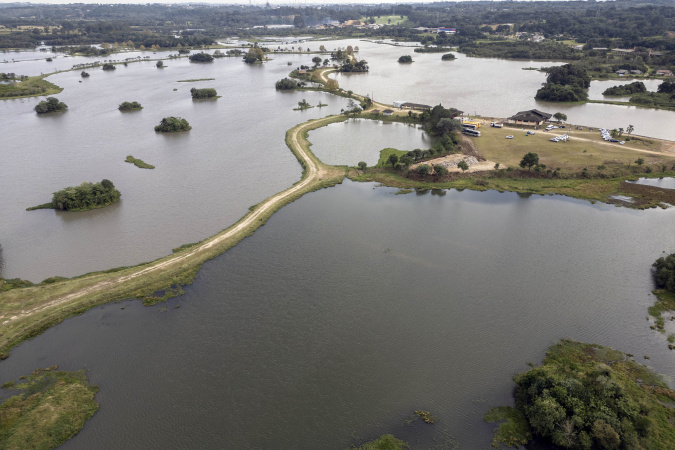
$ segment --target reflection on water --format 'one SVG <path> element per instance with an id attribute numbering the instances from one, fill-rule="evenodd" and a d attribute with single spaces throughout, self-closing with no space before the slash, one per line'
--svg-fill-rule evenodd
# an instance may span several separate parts
<path id="1" fill-rule="evenodd" d="M 629 181 L 629 182 L 638 184 L 642 184 L 646 185 L 653 186 L 665 189 L 675 189 L 675 178 L 666 177 L 662 178 L 641 178 L 636 181 Z"/>

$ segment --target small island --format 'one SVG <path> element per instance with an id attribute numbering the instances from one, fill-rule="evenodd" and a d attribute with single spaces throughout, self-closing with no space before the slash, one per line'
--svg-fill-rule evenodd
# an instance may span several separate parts
<path id="1" fill-rule="evenodd" d="M 675 394 L 658 374 L 633 360 L 631 355 L 604 346 L 565 340 L 550 347 L 542 364 L 514 377 L 516 408 L 506 407 L 493 408 L 484 416 L 487 422 L 501 421 L 495 432 L 493 447 L 502 444 L 515 447 L 527 444 L 535 434 L 542 439 L 559 447 L 572 449 L 675 448 L 675 429 L 672 425 L 675 415 L 672 405 L 675 400 Z"/>
<path id="2" fill-rule="evenodd" d="M 116 70 L 116 69 L 115 65 L 107 63 L 102 65 L 102 70 L 107 71 Z"/>
<path id="3" fill-rule="evenodd" d="M 134 111 L 139 110 L 143 108 L 141 104 L 137 102 L 128 102 L 126 101 L 121 104 L 120 104 L 118 108 L 119 110 L 124 112 L 129 111 Z"/>
<path id="4" fill-rule="evenodd" d="M 244 56 L 243 61 L 248 64 L 257 64 L 261 63 L 265 59 L 264 52 L 261 48 L 257 47 L 253 47 L 249 49 L 248 53 Z"/>
<path id="5" fill-rule="evenodd" d="M 56 112 L 65 111 L 68 107 L 65 103 L 61 102 L 55 97 L 48 97 L 45 101 L 41 101 L 34 109 L 37 114 L 46 114 Z"/>
<path id="6" fill-rule="evenodd" d="M 408 55 L 403 55 L 399 57 L 398 62 L 401 63 L 412 63 L 413 61 L 412 56 Z"/>
<path id="7" fill-rule="evenodd" d="M 302 101 L 298 102 L 298 108 L 294 108 L 294 110 L 298 111 L 299 110 L 305 110 L 311 108 L 313 108 L 313 106 L 308 103 L 305 99 L 302 99 Z"/>
<path id="8" fill-rule="evenodd" d="M 154 165 L 148 164 L 143 161 L 139 159 L 132 157 L 134 156 L 128 155 L 125 160 L 125 162 L 134 164 L 136 167 L 144 169 L 154 169 L 155 167 Z"/>
<path id="9" fill-rule="evenodd" d="M 3 448 L 35 448 L 46 449 L 55 448 L 74 436 L 83 428 L 85 421 L 92 417 L 98 409 L 98 404 L 94 399 L 99 387 L 90 385 L 83 370 L 73 372 L 59 371 L 57 365 L 49 368 L 36 370 L 24 381 L 18 383 L 10 381 L 3 384 L 2 389 L 17 391 L 17 394 L 6 399 L 0 406 L 0 442 Z"/>
<path id="10" fill-rule="evenodd" d="M 214 59 L 212 55 L 202 52 L 198 53 L 196 53 L 189 56 L 190 63 L 191 62 L 195 62 L 202 63 L 213 62 Z"/>
<path id="11" fill-rule="evenodd" d="M 157 132 L 162 132 L 167 133 L 188 131 L 192 128 L 186 119 L 171 116 L 169 117 L 163 118 L 159 125 L 155 126 L 154 129 Z"/>
<path id="12" fill-rule="evenodd" d="M 80 185 L 75 187 L 68 187 L 54 193 L 51 202 L 33 207 L 27 208 L 27 211 L 39 209 L 53 209 L 72 212 L 83 211 L 105 207 L 120 201 L 121 194 L 110 180 L 104 179 L 100 182 L 96 183 L 88 182 L 84 182 Z"/>
<path id="13" fill-rule="evenodd" d="M 443 57 L 441 58 L 443 61 L 454 60 L 456 59 L 456 56 L 452 53 L 448 53 L 441 56 Z"/>
<path id="14" fill-rule="evenodd" d="M 275 89 L 278 90 L 294 90 L 297 88 L 301 87 L 301 84 L 298 82 L 289 78 L 283 78 L 275 83 Z"/>
<path id="15" fill-rule="evenodd" d="M 204 88 L 198 89 L 193 87 L 190 91 L 191 95 L 193 99 L 215 99 L 219 98 L 215 89 L 211 88 Z"/>
<path id="16" fill-rule="evenodd" d="M 625 96 L 639 93 L 643 93 L 647 92 L 646 87 L 643 82 L 638 81 L 629 84 L 623 85 L 614 86 L 607 89 L 601 95 L 608 96 Z"/>

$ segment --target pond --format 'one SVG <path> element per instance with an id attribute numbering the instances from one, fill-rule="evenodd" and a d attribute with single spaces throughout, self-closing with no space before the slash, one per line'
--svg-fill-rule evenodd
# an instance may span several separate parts
<path id="1" fill-rule="evenodd" d="M 380 150 L 387 148 L 394 148 L 401 150 L 429 149 L 434 143 L 433 138 L 416 125 L 360 119 L 351 119 L 345 122 L 334 123 L 315 130 L 309 133 L 309 140 L 312 144 L 312 151 L 320 160 L 328 164 L 356 166 L 359 161 L 364 161 L 370 166 L 376 165 L 379 159 Z"/>

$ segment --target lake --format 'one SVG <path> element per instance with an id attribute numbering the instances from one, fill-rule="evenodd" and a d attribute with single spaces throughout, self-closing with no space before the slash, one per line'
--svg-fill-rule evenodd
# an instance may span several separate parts
<path id="1" fill-rule="evenodd" d="M 513 193 L 440 191 L 395 195 L 396 189 L 346 181 L 341 185 L 307 195 L 276 213 L 265 226 L 225 254 L 205 264 L 187 294 L 150 308 L 136 302 L 106 305 L 69 320 L 15 349 L 10 358 L 0 363 L 2 382 L 57 363 L 62 369 L 86 369 L 92 383 L 99 385 L 100 410 L 64 448 L 328 448 L 343 449 L 352 444 L 398 429 L 415 408 L 429 410 L 439 419 L 430 429 L 413 429 L 408 437 L 417 449 L 456 441 L 464 448 L 489 448 L 492 427 L 481 420 L 491 406 L 511 403 L 512 375 L 541 360 L 547 347 L 564 337 L 611 346 L 631 353 L 671 378 L 675 373 L 675 361 L 663 335 L 649 329 L 645 317 L 652 302 L 650 264 L 666 250 L 675 248 L 675 209 L 638 211 L 554 196 L 520 196 Z"/>

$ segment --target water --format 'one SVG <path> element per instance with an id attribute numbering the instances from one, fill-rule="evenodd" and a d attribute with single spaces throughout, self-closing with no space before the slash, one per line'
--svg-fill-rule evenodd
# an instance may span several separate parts
<path id="1" fill-rule="evenodd" d="M 545 73 L 522 68 L 559 65 L 564 63 L 547 61 L 519 61 L 481 58 L 470 58 L 455 52 L 457 59 L 453 61 L 442 61 L 440 53 L 414 53 L 412 49 L 353 40 L 345 41 L 343 45 L 360 45 L 359 58 L 364 58 L 369 62 L 370 73 L 348 73 L 334 75 L 343 89 L 374 96 L 374 100 L 389 103 L 400 100 L 431 105 L 441 104 L 446 107 L 455 107 L 471 115 L 478 114 L 485 116 L 506 118 L 521 110 L 538 109 L 549 113 L 562 112 L 568 116 L 568 123 L 612 129 L 621 127 L 625 129 L 631 123 L 635 128 L 635 134 L 671 140 L 675 140 L 675 127 L 665 125 L 675 121 L 675 112 L 617 105 L 589 104 L 572 105 L 539 101 L 534 99 L 536 92 L 545 81 Z M 600 93 L 609 86 L 602 88 L 604 81 L 591 83 L 591 98 L 597 98 L 596 90 L 601 88 Z M 412 55 L 414 64 L 401 64 L 397 62 L 400 55 Z M 647 88 L 655 90 L 652 82 Z M 613 85 L 622 81 L 611 81 Z"/>
<path id="2" fill-rule="evenodd" d="M 308 138 L 312 145 L 312 150 L 319 159 L 327 164 L 356 166 L 359 161 L 364 161 L 370 166 L 376 165 L 379 159 L 380 150 L 387 148 L 394 148 L 401 150 L 427 149 L 433 145 L 433 139 L 417 125 L 413 125 L 398 123 L 389 123 L 358 119 L 350 119 L 349 121 L 336 123 L 311 131 Z"/>
<path id="3" fill-rule="evenodd" d="M 76 71 L 50 76 L 49 80 L 66 89 L 56 97 L 70 105 L 68 113 L 40 118 L 33 111 L 37 98 L 0 101 L 4 159 L 0 175 L 0 201 L 4 212 L 0 227 L 0 242 L 4 249 L 5 267 L 1 275 L 38 281 L 53 275 L 68 276 L 151 260 L 168 254 L 172 248 L 206 238 L 236 222 L 253 205 L 299 180 L 301 169 L 284 144 L 285 131 L 299 122 L 338 112 L 347 105 L 345 99 L 314 92 L 280 93 L 273 89 L 274 82 L 287 75 L 290 68 L 310 63 L 312 55 L 272 55 L 270 62 L 261 66 L 246 66 L 237 58 L 221 58 L 210 64 L 193 64 L 184 59 L 167 61 L 167 68 L 158 70 L 152 60 L 117 66 L 113 73 L 89 68 L 90 78 L 82 79 Z M 456 61 L 440 61 L 440 54 L 418 54 L 400 47 L 356 40 L 336 41 L 303 42 L 301 46 L 317 50 L 320 44 L 331 50 L 360 46 L 357 56 L 369 60 L 371 73 L 337 75 L 342 87 L 386 101 L 403 100 L 457 107 L 467 112 L 506 117 L 517 111 L 532 108 L 566 112 L 569 122 L 610 128 L 634 126 L 634 133 L 675 139 L 675 129 L 666 126 L 675 116 L 673 112 L 609 105 L 591 104 L 567 106 L 534 102 L 533 94 L 545 78 L 543 73 L 521 69 L 560 63 L 467 58 L 458 53 Z M 342 125 L 312 132 L 313 140 L 328 136 L 329 146 L 315 144 L 315 149 L 328 148 L 321 156 L 345 154 L 336 163 L 376 162 L 378 151 L 386 146 L 424 148 L 428 140 L 416 130 L 398 125 L 377 125 L 374 132 L 340 134 L 341 127 L 372 129 L 372 125 Z M 81 213 L 60 213 L 48 210 L 25 212 L 26 207 L 48 202 L 53 191 L 85 181 L 95 181 L 110 178 L 122 192 L 122 203 L 106 209 Z M 69 68 L 76 64 L 141 57 L 166 57 L 166 52 L 137 51 L 102 57 L 69 57 L 43 52 L 2 52 L 2 71 L 31 75 Z M 187 118 L 195 129 L 179 136 L 156 135 L 152 130 L 162 117 L 173 115 Z M 192 102 L 187 91 L 192 87 L 215 87 L 223 97 L 215 102 Z M 121 114 L 116 108 L 120 102 L 136 100 L 146 107 L 140 112 Z M 140 170 L 122 161 L 130 154 L 158 167 L 154 171 Z M 312 104 L 326 103 L 330 106 L 298 112 L 291 111 L 303 97 Z M 403 53 L 412 53 L 415 63 L 401 66 L 396 60 Z M 178 84 L 177 79 L 216 78 L 212 81 Z M 396 130 L 395 146 L 384 139 Z M 285 46 L 300 38 L 275 41 Z M 57 56 L 51 63 L 43 60 L 49 56 Z"/>
<path id="4" fill-rule="evenodd" d="M 340 112 L 346 105 L 346 99 L 315 92 L 276 92 L 273 84 L 288 74 L 287 59 L 299 65 L 310 62 L 310 55 L 285 55 L 263 65 L 247 66 L 238 58 L 221 58 L 210 64 L 192 64 L 185 59 L 168 61 L 165 69 L 156 69 L 154 62 L 136 62 L 109 72 L 91 68 L 89 78 L 83 80 L 77 70 L 48 78 L 65 89 L 57 97 L 70 107 L 66 113 L 45 117 L 36 115 L 32 108 L 42 99 L 36 98 L 0 101 L 3 164 L 0 170 L 0 204 L 4 210 L 0 222 L 0 242 L 4 249 L 5 266 L 1 276 L 36 281 L 55 275 L 68 276 L 151 260 L 169 254 L 172 248 L 208 237 L 236 222 L 253 205 L 293 184 L 301 177 L 301 168 L 283 140 L 287 130 L 299 122 Z M 80 213 L 64 213 L 51 210 L 25 211 L 27 207 L 49 202 L 54 191 L 86 181 L 99 181 L 104 178 L 111 180 L 122 193 L 122 202 L 108 208 Z M 166 116 L 185 117 L 194 128 L 189 132 L 170 136 L 153 132 L 153 128 Z M 215 101 L 192 101 L 188 90 L 193 87 L 214 87 L 222 97 Z M 145 108 L 139 112 L 121 113 L 116 108 L 124 101 L 139 101 Z M 129 154 L 157 167 L 153 170 L 141 170 L 123 161 Z M 329 106 L 300 112 L 292 110 L 303 97 L 312 104 L 325 103 Z M 216 80 L 188 83 L 176 81 L 208 77 Z"/>
<path id="5" fill-rule="evenodd" d="M 206 263 L 186 295 L 147 309 L 136 302 L 106 305 L 69 320 L 15 349 L 9 359 L 0 363 L 2 382 L 57 363 L 63 369 L 86 369 L 92 383 L 99 385 L 101 409 L 64 449 L 106 448 L 346 448 L 358 438 L 368 439 L 393 429 L 416 408 L 430 410 L 439 419 L 429 436 L 415 437 L 413 448 L 426 448 L 450 435 L 464 448 L 489 448 L 492 427 L 481 420 L 491 406 L 511 403 L 512 375 L 541 360 L 547 347 L 563 337 L 598 343 L 627 351 L 671 377 L 675 374 L 675 361 L 663 336 L 648 328 L 646 309 L 653 301 L 650 265 L 664 250 L 673 251 L 675 210 L 636 211 L 553 196 L 519 196 L 513 193 L 444 191 L 394 196 L 396 190 L 346 181 L 341 185 L 307 195 L 276 213 L 263 228 L 224 255 Z"/>
<path id="6" fill-rule="evenodd" d="M 665 178 L 641 178 L 634 182 L 637 184 L 642 184 L 667 189 L 675 189 L 675 178 L 663 177 Z"/>

